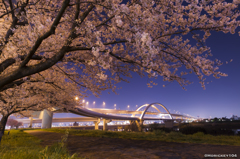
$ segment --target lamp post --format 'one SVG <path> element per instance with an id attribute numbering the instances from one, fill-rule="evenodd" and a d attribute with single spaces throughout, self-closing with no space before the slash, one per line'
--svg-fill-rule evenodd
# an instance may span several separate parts
<path id="1" fill-rule="evenodd" d="M 89 103 L 89 102 L 87 100 L 86 105 L 87 108 Z"/>

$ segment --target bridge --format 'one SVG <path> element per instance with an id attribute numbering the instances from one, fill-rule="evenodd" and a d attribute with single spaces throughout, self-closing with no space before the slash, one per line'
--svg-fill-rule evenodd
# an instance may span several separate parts
<path id="1" fill-rule="evenodd" d="M 174 120 L 195 120 L 195 118 L 178 114 L 171 114 L 165 106 L 159 103 L 152 103 L 150 104 L 145 104 L 141 106 L 140 106 L 134 111 L 124 110 L 108 109 L 92 108 L 88 108 L 81 106 L 77 106 L 73 109 L 66 111 L 65 112 L 69 112 L 75 114 L 81 115 L 86 117 L 74 118 L 53 118 L 53 112 L 64 112 L 61 110 L 55 109 L 51 111 L 47 110 L 46 109 L 40 112 L 34 112 L 30 118 L 28 119 L 22 119 L 20 120 L 24 123 L 29 122 L 31 127 L 33 123 L 42 122 L 42 127 L 40 128 L 51 128 L 52 122 L 62 122 L 85 121 L 93 121 L 95 125 L 95 129 L 98 129 L 98 125 L 102 119 L 103 123 L 103 130 L 107 130 L 107 123 L 111 122 L 113 120 L 127 120 L 131 123 L 135 122 L 140 130 L 144 120 L 162 120 L 164 121 L 166 126 L 168 127 L 172 127 L 173 125 Z M 165 112 L 160 111 L 157 107 L 158 106 L 162 107 L 165 111 Z M 149 111 L 148 112 L 149 108 L 152 108 L 156 111 Z M 38 116 L 39 119 L 33 119 L 34 116 Z M 148 117 L 151 115 L 155 115 L 157 117 Z"/>

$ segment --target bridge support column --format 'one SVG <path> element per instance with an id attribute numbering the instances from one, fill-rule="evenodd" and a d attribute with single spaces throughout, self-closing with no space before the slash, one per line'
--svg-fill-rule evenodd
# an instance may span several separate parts
<path id="1" fill-rule="evenodd" d="M 135 131 L 133 130 L 134 128 L 133 129 L 134 125 L 134 121 L 130 120 L 129 119 L 130 125 L 129 124 L 130 131 Z"/>
<path id="2" fill-rule="evenodd" d="M 167 128 L 173 128 L 174 120 L 170 120 L 172 119 L 168 120 L 164 120 L 165 126 Z"/>
<path id="3" fill-rule="evenodd" d="M 33 117 L 29 117 L 30 121 L 29 128 L 32 128 Z"/>
<path id="4" fill-rule="evenodd" d="M 138 131 L 138 127 L 135 121 L 133 120 L 129 120 L 130 124 L 129 127 L 131 132 L 132 131 Z"/>
<path id="5" fill-rule="evenodd" d="M 106 131 L 107 129 L 107 123 L 111 122 L 113 120 L 109 119 L 111 120 L 107 119 L 103 119 L 103 130 Z"/>
<path id="6" fill-rule="evenodd" d="M 137 120 L 135 121 L 138 128 L 138 131 L 142 131 L 143 123 L 144 120 L 138 120 L 140 121 Z"/>
<path id="7" fill-rule="evenodd" d="M 53 113 L 52 112 L 45 109 L 41 112 L 43 113 L 42 122 L 42 126 L 41 127 L 42 129 L 47 128 L 51 128 L 52 124 Z"/>
<path id="8" fill-rule="evenodd" d="M 94 121 L 95 126 L 95 130 L 99 130 L 99 128 L 98 124 L 100 123 L 100 119 L 98 117 L 97 121 Z"/>

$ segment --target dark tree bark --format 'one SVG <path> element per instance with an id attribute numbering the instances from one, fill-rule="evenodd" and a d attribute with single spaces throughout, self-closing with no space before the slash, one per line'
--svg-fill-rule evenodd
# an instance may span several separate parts
<path id="1" fill-rule="evenodd" d="M 0 143 L 2 138 L 2 137 L 4 134 L 5 128 L 9 115 L 3 115 L 1 120 L 0 123 Z"/>

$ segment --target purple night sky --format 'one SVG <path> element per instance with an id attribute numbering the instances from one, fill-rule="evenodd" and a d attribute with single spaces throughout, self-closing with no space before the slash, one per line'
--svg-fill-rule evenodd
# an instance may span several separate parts
<path id="1" fill-rule="evenodd" d="M 114 104 L 116 104 L 117 109 L 128 109 L 128 105 L 130 106 L 129 110 L 135 110 L 137 105 L 139 106 L 148 103 L 158 102 L 166 106 L 171 113 L 180 112 L 180 114 L 189 114 L 192 116 L 203 118 L 223 117 L 225 116 L 230 117 L 234 115 L 240 116 L 240 52 L 239 54 L 240 46 L 240 37 L 236 33 L 235 35 L 213 32 L 212 34 L 206 42 L 207 46 L 211 47 L 213 59 L 217 58 L 223 62 L 233 59 L 232 63 L 224 64 L 220 67 L 220 71 L 228 74 L 228 77 L 221 77 L 219 80 L 209 76 L 206 81 L 213 81 L 206 85 L 206 90 L 203 90 L 196 76 L 194 74 L 186 76 L 194 83 L 186 87 L 186 91 L 179 86 L 177 82 L 169 83 L 163 82 L 161 77 L 157 78 L 158 85 L 152 88 L 146 87 L 149 80 L 147 77 L 142 78 L 136 74 L 133 74 L 133 78 L 129 78 L 130 83 L 121 82 L 117 86 L 123 88 L 118 90 L 117 89 L 118 96 L 109 90 L 102 92 L 102 95 L 98 98 L 92 95 L 84 100 L 89 102 L 89 107 L 100 108 L 107 108 L 114 109 Z M 72 117 L 78 115 L 68 114 L 55 114 L 54 117 Z M 103 106 L 102 102 L 106 102 L 106 106 Z M 96 105 L 93 105 L 93 101 L 95 101 Z M 162 85 L 166 85 L 166 87 L 162 87 Z"/>

